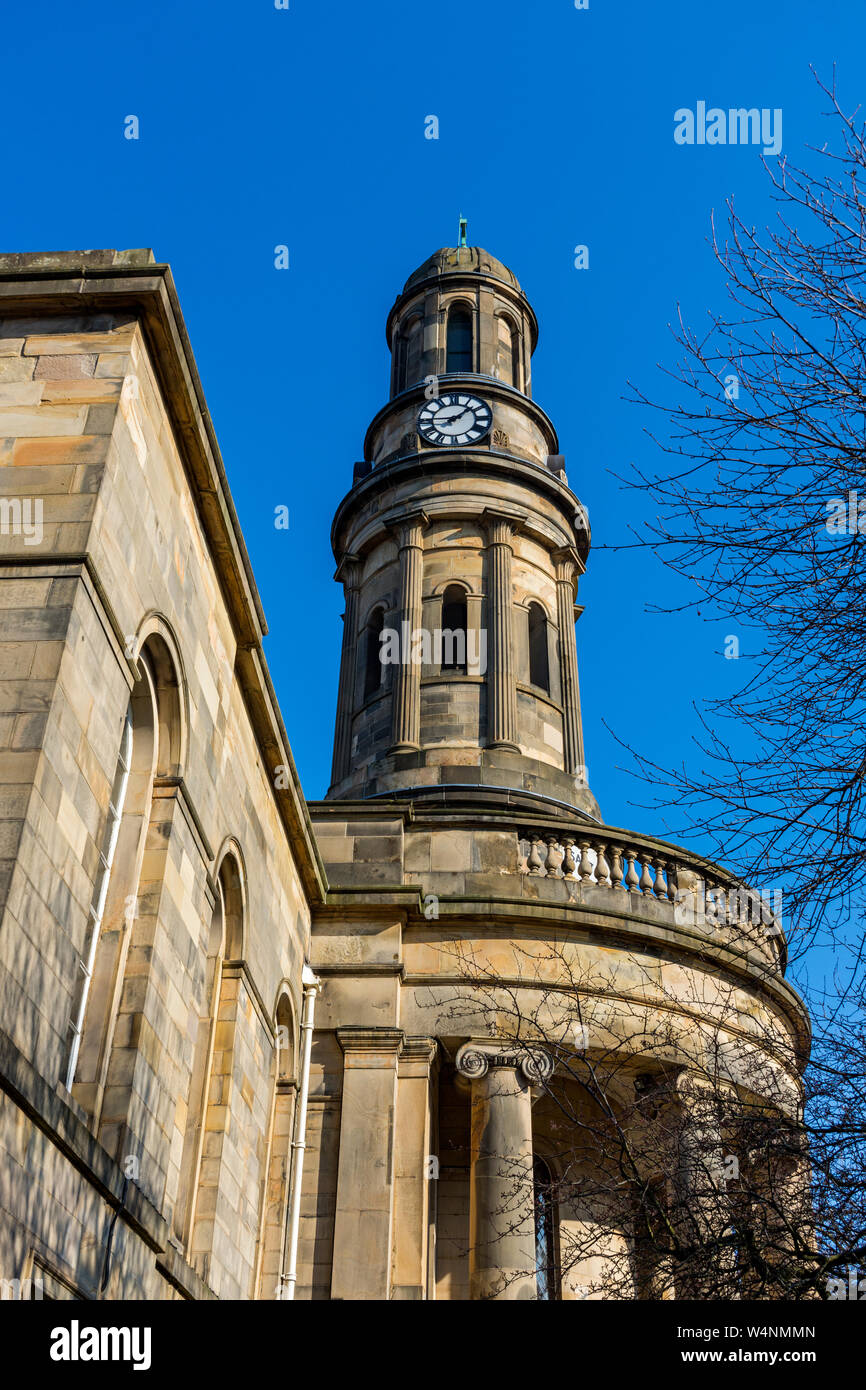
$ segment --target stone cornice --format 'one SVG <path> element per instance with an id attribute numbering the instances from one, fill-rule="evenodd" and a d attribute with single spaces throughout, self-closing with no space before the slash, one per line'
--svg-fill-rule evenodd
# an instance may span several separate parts
<path id="1" fill-rule="evenodd" d="M 580 546 L 580 565 L 582 574 L 591 539 L 589 529 L 576 529 L 576 522 L 584 516 L 578 500 L 554 475 L 537 463 L 491 452 L 470 456 L 464 451 L 436 451 L 436 456 L 413 454 L 378 467 L 346 494 L 338 506 L 331 529 L 331 544 L 337 564 L 343 556 L 343 543 L 348 543 L 353 553 L 364 554 L 381 539 L 386 524 L 380 515 L 371 514 L 357 530 L 351 530 L 353 514 L 361 512 L 379 490 L 419 478 L 428 481 L 438 472 L 465 475 L 467 481 L 466 492 L 432 493 L 422 499 L 431 524 L 441 515 L 447 519 L 479 519 L 493 499 L 479 487 L 472 493 L 472 477 L 522 483 L 530 495 L 541 493 L 556 503 L 563 520 L 555 527 L 542 511 L 534 520 L 530 504 L 521 497 L 519 504 L 526 512 L 525 532 L 549 551 L 558 550 L 570 539 Z"/>

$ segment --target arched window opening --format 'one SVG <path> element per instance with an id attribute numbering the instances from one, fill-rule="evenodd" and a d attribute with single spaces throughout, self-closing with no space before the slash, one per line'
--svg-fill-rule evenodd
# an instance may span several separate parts
<path id="1" fill-rule="evenodd" d="M 532 602 L 529 606 L 528 626 L 529 630 L 529 682 L 549 694 L 550 684 L 547 621 L 545 613 L 540 604 Z"/>
<path id="2" fill-rule="evenodd" d="M 367 624 L 365 642 L 364 700 L 371 698 L 381 687 L 383 679 L 383 667 L 381 659 L 381 637 L 384 627 L 384 610 L 380 608 L 374 611 Z"/>
<path id="3" fill-rule="evenodd" d="M 446 373 L 467 373 L 473 371 L 472 315 L 464 306 L 455 306 L 449 311 L 447 328 Z"/>
<path id="4" fill-rule="evenodd" d="M 423 323 L 421 318 L 416 316 L 410 322 L 404 333 L 403 370 L 401 380 L 401 389 L 405 389 L 421 379 L 421 368 L 423 337 Z"/>
<path id="5" fill-rule="evenodd" d="M 217 878 L 217 893 L 208 934 L 204 986 L 201 994 L 181 1165 L 179 1199 L 176 1209 L 176 1233 L 187 1245 L 188 1253 L 206 1254 L 214 1235 L 207 1222 L 207 1213 L 213 1213 L 222 1185 L 223 1140 L 227 1129 L 223 1109 L 235 1090 L 235 1038 L 239 1007 L 238 968 L 242 968 L 244 953 L 244 898 L 240 866 L 233 853 L 224 855 Z M 217 1020 L 222 1033 L 217 1047 Z"/>
<path id="6" fill-rule="evenodd" d="M 128 1125 L 139 1069 L 139 1051 L 145 992 L 140 989 L 142 960 L 149 958 L 156 910 L 169 849 L 173 799 L 164 793 L 165 784 L 182 777 L 185 733 L 184 708 L 179 660 L 170 631 L 156 618 L 138 653 L 139 679 L 134 683 L 118 736 L 118 753 L 94 876 L 90 906 L 69 1019 L 70 1042 L 62 1079 L 86 1114 L 94 1133 L 111 1152 Z"/>
<path id="7" fill-rule="evenodd" d="M 262 1236 L 263 1258 L 260 1263 L 259 1298 L 270 1299 L 283 1297 L 284 1287 L 290 1182 L 292 1162 L 296 1082 L 295 1071 L 295 1035 L 294 1014 L 288 993 L 283 989 L 274 1015 L 275 1029 L 274 1085 L 272 1119 L 266 1175 L 262 1187 Z"/>
<path id="8" fill-rule="evenodd" d="M 533 1164 L 537 1295 L 540 1301 L 552 1301 L 558 1297 L 558 1283 L 556 1267 L 555 1232 L 555 1205 L 552 1179 L 548 1166 L 541 1157 L 535 1156 Z"/>
<path id="9" fill-rule="evenodd" d="M 519 335 L 511 322 L 503 316 L 497 316 L 496 364 L 495 376 L 507 384 L 519 387 Z"/>
<path id="10" fill-rule="evenodd" d="M 465 673 L 467 668 L 467 603 L 465 590 L 459 585 L 451 585 L 446 588 L 443 598 L 441 632 L 442 643 L 441 670 Z"/>
<path id="11" fill-rule="evenodd" d="M 289 994 L 283 993 L 280 998 L 275 1015 L 277 1047 L 277 1057 L 276 1076 L 278 1081 L 288 1083 L 294 1081 L 295 1065 L 294 1020 Z"/>
<path id="12" fill-rule="evenodd" d="M 164 696 L 153 651 L 157 638 L 152 636 L 139 653 L 140 678 L 133 687 L 121 727 L 117 757 L 93 885 L 90 908 L 69 1023 L 69 1050 L 64 1071 L 64 1082 L 97 1128 L 103 1119 L 103 1103 L 109 1079 L 119 1014 L 124 1011 L 126 962 L 138 918 L 145 845 L 154 807 L 153 788 L 162 755 L 159 744 L 176 721 L 159 706 Z M 180 758 L 178 733 L 173 751 L 165 750 L 165 762 Z M 177 697 L 176 681 L 170 695 Z"/>

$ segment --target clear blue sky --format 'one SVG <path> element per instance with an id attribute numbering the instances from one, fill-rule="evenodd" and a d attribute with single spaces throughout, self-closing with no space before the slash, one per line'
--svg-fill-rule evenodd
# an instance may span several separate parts
<path id="1" fill-rule="evenodd" d="M 793 157 L 824 138 L 823 103 L 808 66 L 828 77 L 836 59 L 843 104 L 856 104 L 866 77 L 866 9 L 860 0 L 729 0 L 724 4 L 595 0 L 581 13 L 570 0 L 468 0 L 446 7 L 395 0 L 295 0 L 282 12 L 270 0 L 98 7 L 49 1 L 35 8 L 9 7 L 3 17 L 5 145 L 1 250 L 151 246 L 172 268 L 270 626 L 266 650 L 307 797 L 323 796 L 329 773 L 343 606 L 329 547 L 330 518 L 350 483 L 367 424 L 388 395 L 384 316 L 408 274 L 438 246 L 454 244 L 458 213 L 469 218 L 469 237 L 514 268 L 539 315 L 541 334 L 533 371 L 534 394 L 558 427 L 571 484 L 589 508 L 595 544 L 622 541 L 637 502 L 609 474 L 649 455 L 642 413 L 622 400 L 628 377 L 651 390 L 661 385 L 653 364 L 675 358 L 667 327 L 680 301 L 693 324 L 723 301 L 723 285 L 706 241 L 710 215 L 733 192 L 749 221 L 768 221 L 772 209 L 758 151 L 752 147 L 682 147 L 673 142 L 674 110 L 683 106 L 783 108 L 784 151 Z M 593 555 L 579 598 L 587 607 L 578 631 L 589 778 L 608 821 L 665 833 L 665 816 L 636 809 L 647 797 L 620 768 L 625 760 L 601 721 L 657 762 L 689 758 L 695 702 L 729 688 L 737 674 L 721 656 L 726 626 L 646 615 L 646 602 L 675 602 L 681 592 L 653 554 Z M 573 247 L 590 247 L 589 271 L 573 269 Z M 272 526 L 278 504 L 291 508 L 287 533 Z M 424 139 L 425 116 L 439 116 L 440 140 Z M 290 270 L 273 268 L 277 244 L 289 246 Z M 140 120 L 140 140 L 124 140 L 124 117 Z"/>

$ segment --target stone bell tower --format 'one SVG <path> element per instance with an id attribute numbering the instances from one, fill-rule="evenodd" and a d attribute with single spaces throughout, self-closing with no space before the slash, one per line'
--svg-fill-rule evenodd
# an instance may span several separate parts
<path id="1" fill-rule="evenodd" d="M 605 1112 L 626 1128 L 634 1123 L 636 1097 L 663 1091 L 683 1133 L 677 1159 L 656 1146 L 640 1174 L 640 1192 L 657 1193 L 670 1221 L 681 1208 L 729 1220 L 724 1192 L 702 1189 L 694 1146 L 721 1153 L 723 1122 L 708 1118 L 702 1087 L 708 1072 L 739 1094 L 794 1109 L 806 1023 L 801 1003 L 784 980 L 785 939 L 778 922 L 743 918 L 744 887 L 729 871 L 677 846 L 603 822 L 585 775 L 575 633 L 577 586 L 590 550 L 586 513 L 567 482 L 555 427 L 533 399 L 530 373 L 538 326 L 516 276 L 483 249 L 462 245 L 438 251 L 410 276 L 386 319 L 392 361 L 389 399 L 371 422 L 352 486 L 337 510 L 331 537 L 345 603 L 332 778 L 328 796 L 308 808 L 329 888 L 312 924 L 310 964 L 321 987 L 313 1037 L 300 1237 L 299 1297 L 340 1299 L 534 1299 L 606 1297 L 616 1270 L 616 1297 L 655 1298 L 656 1265 L 631 1256 L 642 1236 L 635 1189 L 624 1193 L 615 1149 L 574 1143 L 596 1123 L 584 1078 L 605 1077 Z M 690 1297 L 688 1280 L 676 1276 L 676 1297 Z"/>
<path id="2" fill-rule="evenodd" d="M 355 466 L 354 486 L 339 506 L 332 529 L 333 547 L 345 593 L 345 614 L 330 798 L 356 798 L 452 785 L 511 788 L 554 799 L 599 817 L 585 774 L 575 634 L 577 584 L 590 546 L 587 515 L 567 483 L 555 427 L 532 397 L 531 360 L 538 333 L 536 317 L 513 272 L 481 248 L 465 246 L 437 251 L 409 277 L 387 317 L 386 334 L 392 358 L 390 396 L 367 430 L 363 461 Z"/>

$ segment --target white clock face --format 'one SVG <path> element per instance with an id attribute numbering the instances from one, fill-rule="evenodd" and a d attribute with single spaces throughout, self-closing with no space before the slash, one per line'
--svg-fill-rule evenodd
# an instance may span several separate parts
<path id="1" fill-rule="evenodd" d="M 428 402 L 422 407 L 418 417 L 418 430 L 429 443 L 440 445 L 471 444 L 483 438 L 489 432 L 492 421 L 492 410 L 483 400 L 465 392 L 451 392 Z"/>

